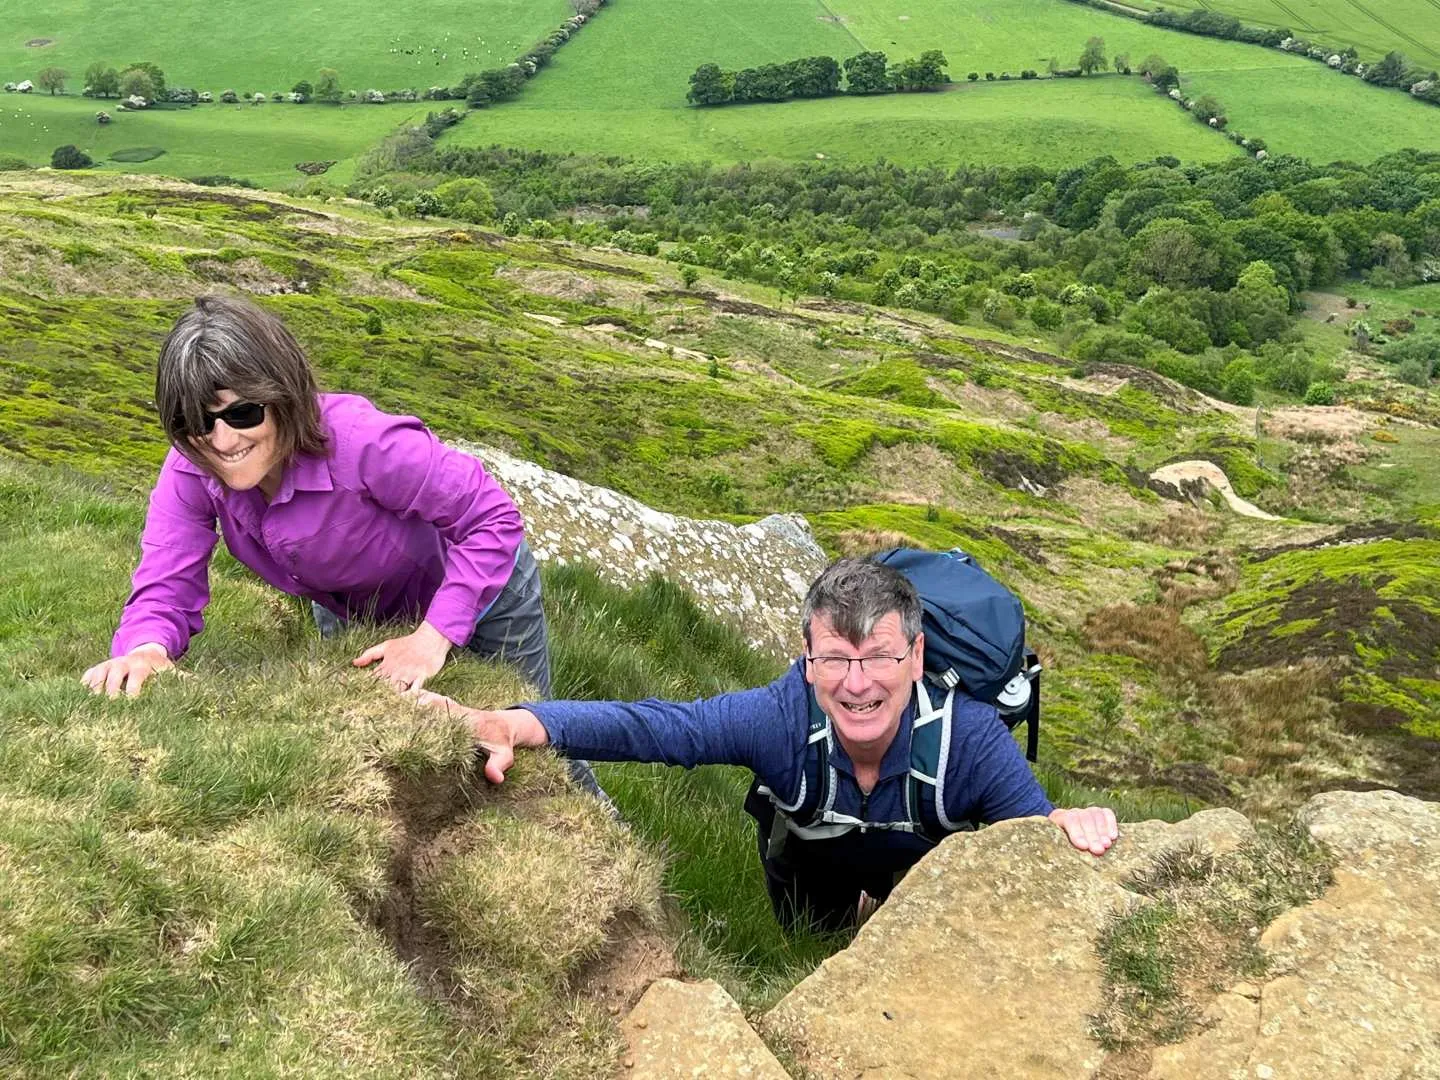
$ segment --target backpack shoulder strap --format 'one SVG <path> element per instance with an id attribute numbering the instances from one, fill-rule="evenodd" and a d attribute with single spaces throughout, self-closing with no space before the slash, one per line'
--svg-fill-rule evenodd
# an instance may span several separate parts
<path id="1" fill-rule="evenodd" d="M 947 815 L 945 803 L 945 785 L 953 732 L 954 688 L 949 688 L 937 705 L 923 680 L 916 683 L 917 709 L 912 731 L 910 771 L 906 790 L 907 816 L 928 835 L 933 833 L 933 839 L 966 827 L 963 823 L 954 823 Z"/>
<path id="2" fill-rule="evenodd" d="M 766 797 L 780 811 L 799 824 L 810 824 L 834 795 L 829 756 L 832 731 L 829 719 L 820 707 L 811 688 L 807 687 L 808 709 L 807 732 L 798 790 L 793 802 L 786 802 L 780 795 L 763 785 L 757 787 L 758 792 Z"/>

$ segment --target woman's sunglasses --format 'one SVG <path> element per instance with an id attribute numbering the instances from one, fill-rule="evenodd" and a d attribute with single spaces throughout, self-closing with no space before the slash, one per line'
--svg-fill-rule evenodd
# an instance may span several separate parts
<path id="1" fill-rule="evenodd" d="M 202 426 L 204 435 L 212 434 L 217 420 L 223 420 L 229 428 L 243 430 L 259 426 L 265 419 L 265 403 L 236 402 L 217 412 L 202 411 Z M 181 416 L 174 425 L 178 429 L 182 429 L 186 426 Z"/>

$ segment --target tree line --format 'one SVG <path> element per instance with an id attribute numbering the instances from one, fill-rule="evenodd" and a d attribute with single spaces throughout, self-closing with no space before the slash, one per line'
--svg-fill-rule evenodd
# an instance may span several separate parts
<path id="1" fill-rule="evenodd" d="M 637 162 L 497 148 L 433 146 L 419 130 L 402 149 L 371 160 L 349 190 L 365 198 L 378 183 L 396 207 L 454 177 L 482 182 L 487 197 L 467 197 L 508 231 L 651 252 L 662 249 L 694 278 L 710 274 L 762 282 L 794 296 L 807 294 L 917 308 L 961 322 L 984 320 L 1002 328 L 1032 326 L 1081 363 L 1120 362 L 1149 366 L 1207 393 L 1247 404 L 1261 387 L 1300 397 L 1336 374 L 1305 343 L 1296 322 L 1301 292 L 1359 275 L 1380 287 L 1440 279 L 1440 154 L 1408 151 L 1368 164 L 1315 165 L 1286 156 L 1187 166 L 1170 157 L 1127 167 L 1106 156 L 1071 169 L 977 166 L 904 168 L 891 164 L 781 163 L 723 166 Z M 611 207 L 608 219 L 573 221 L 573 209 L 581 205 Z M 1007 221 L 1020 239 L 991 238 L 976 230 Z M 1424 355 L 1432 336 L 1421 334 L 1404 360 Z"/>
<path id="2" fill-rule="evenodd" d="M 799 98 L 820 98 L 846 93 L 862 95 L 933 90 L 949 82 L 946 59 L 940 50 L 927 50 L 918 57 L 892 63 L 883 51 L 864 51 L 839 62 L 831 56 L 815 56 L 727 72 L 714 63 L 701 64 L 690 78 L 687 100 L 700 107 L 753 102 L 777 102 Z M 846 85 L 841 89 L 842 71 Z"/>

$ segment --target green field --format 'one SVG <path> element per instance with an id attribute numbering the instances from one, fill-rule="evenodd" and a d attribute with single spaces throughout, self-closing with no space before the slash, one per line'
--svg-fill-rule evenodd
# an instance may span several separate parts
<path id="1" fill-rule="evenodd" d="M 1146 8 L 1213 9 L 1232 14 L 1250 25 L 1288 27 L 1298 36 L 1340 47 L 1353 44 L 1367 60 L 1396 49 L 1418 62 L 1440 65 L 1440 23 L 1435 4 L 1427 0 L 1393 0 L 1361 2 L 1354 0 L 1163 0 L 1126 0 L 1133 6 Z"/>
<path id="2" fill-rule="evenodd" d="M 419 4 L 288 3 L 283 0 L 216 0 L 203 4 L 179 4 L 158 0 L 141 0 L 100 8 L 93 0 L 53 0 L 45 4 L 7 4 L 0 8 L 0 82 L 33 79 L 42 66 L 59 65 L 74 77 L 70 91 L 78 92 L 85 67 L 98 60 L 120 68 L 137 61 L 154 61 L 166 72 L 168 83 L 219 93 L 226 88 L 268 92 L 287 89 L 302 79 L 314 80 L 319 67 L 336 68 L 344 87 L 389 89 L 454 84 L 464 73 L 508 63 L 573 12 L 565 0 L 426 0 Z M 52 44 L 32 48 L 27 42 L 46 39 Z"/>
<path id="3" fill-rule="evenodd" d="M 1156 51 L 1181 69 L 1188 95 L 1215 94 L 1237 131 L 1266 140 L 1273 152 L 1362 161 L 1405 147 L 1433 148 L 1439 115 L 1428 106 L 1275 50 L 1163 30 L 1062 0 L 785 0 L 735 0 L 724 5 L 682 5 L 676 0 L 616 0 L 535 79 L 518 101 L 472 114 L 446 138 L 465 145 L 495 144 L 678 160 L 742 161 L 763 158 L 920 163 L 995 162 L 1061 165 L 1107 153 L 1126 163 L 1169 153 L 1186 161 L 1213 161 L 1238 151 L 1132 78 L 1108 74 L 1080 80 L 965 82 L 967 71 L 1010 73 L 1073 64 L 1087 36 L 1104 36 L 1108 56 L 1126 52 L 1135 62 Z M 171 80 L 217 91 L 283 88 L 327 63 L 339 68 L 345 86 L 427 84 L 508 59 L 569 10 L 565 3 L 486 0 L 477 17 L 446 0 L 427 0 L 423 19 L 380 12 L 337 34 L 323 9 L 282 10 L 270 0 L 245 16 L 267 30 L 246 53 L 208 46 L 193 16 L 160 13 L 146 0 L 104 21 L 85 19 L 78 0 L 66 0 L 45 14 L 0 15 L 0 72 L 33 77 L 43 59 L 79 72 L 93 55 L 124 62 L 142 55 L 166 67 Z M 121 114 L 104 130 L 92 121 L 97 104 L 77 97 L 0 96 L 0 152 L 44 164 L 55 146 L 73 141 L 101 161 L 119 149 L 158 145 L 167 154 L 146 163 L 107 166 L 182 176 L 219 172 L 275 187 L 295 182 L 297 161 L 336 160 L 328 180 L 345 183 L 357 156 L 387 132 L 421 117 L 428 107 L 221 106 L 143 114 Z M 735 68 L 817 53 L 843 57 L 878 48 L 898 60 L 937 46 L 946 53 L 955 87 L 944 93 L 695 109 L 684 102 L 689 74 L 704 61 Z M 458 59 L 444 35 L 472 17 L 487 25 Z M 1425 8 L 1388 21 L 1440 32 L 1440 12 L 1427 0 Z M 296 60 L 294 41 L 338 43 Z M 406 38 L 405 27 L 424 22 L 436 44 Z M 1341 12 L 1334 0 L 1315 0 L 1313 21 Z M 1238 10 L 1280 0 L 1236 0 Z M 37 50 L 24 42 L 43 36 L 55 42 Z M 390 50 L 423 46 L 421 58 Z M 429 48 L 445 52 L 439 67 Z"/>
<path id="4" fill-rule="evenodd" d="M 269 104 L 258 106 L 216 104 L 186 108 L 120 113 L 112 105 L 79 98 L 0 96 L 0 155 L 16 155 L 35 165 L 48 165 L 51 152 L 57 145 L 74 144 L 87 152 L 105 169 L 186 177 L 222 172 L 276 188 L 305 178 L 293 166 L 303 161 L 332 160 L 339 162 L 325 176 L 342 184 L 353 170 L 354 159 L 396 126 L 424 119 L 427 105 L 337 106 Z M 114 152 L 141 146 L 164 148 L 166 154 L 143 163 L 111 164 L 106 159 Z M 113 121 L 104 127 L 96 123 L 95 114 L 103 105 Z"/>
<path id="5" fill-rule="evenodd" d="M 1132 78 L 1109 74 L 1081 80 L 965 82 L 966 72 L 1045 71 L 1051 58 L 1071 66 L 1087 36 L 1102 35 L 1109 55 L 1128 53 L 1135 62 L 1156 51 L 1181 69 L 1187 94 L 1218 96 L 1237 131 L 1266 140 L 1272 150 L 1320 160 L 1368 160 L 1399 148 L 1436 146 L 1433 108 L 1274 50 L 1167 31 L 1060 0 L 835 0 L 739 0 L 723 5 L 682 5 L 676 0 L 615 0 L 513 103 L 474 113 L 446 138 L 468 145 L 495 144 L 678 160 L 825 159 L 905 163 L 998 162 L 1061 165 L 1108 153 L 1125 163 L 1169 153 L 1186 161 L 1216 161 L 1239 151 Z M 446 0 L 427 0 L 423 19 L 380 12 L 336 34 L 323 10 L 246 9 L 246 18 L 267 30 L 247 53 L 207 46 L 196 17 L 159 12 L 146 0 L 105 21 L 85 19 L 78 0 L 67 0 L 46 13 L 0 15 L 0 72 L 33 77 L 43 58 L 78 73 L 93 56 L 124 62 L 144 56 L 164 66 L 173 81 L 216 91 L 284 88 L 328 63 L 348 88 L 454 81 L 463 71 L 505 61 L 568 11 L 566 4 L 487 0 L 477 17 Z M 186 111 L 122 114 L 105 130 L 94 125 L 95 103 L 77 97 L 0 96 L 0 151 L 43 165 L 56 145 L 75 142 L 99 160 L 128 147 L 159 146 L 167 153 L 146 163 L 104 166 L 182 176 L 228 172 L 272 187 L 295 183 L 299 161 L 336 160 L 327 180 L 346 183 L 356 157 L 388 131 L 422 117 L 428 105 L 323 109 L 318 106 L 205 107 Z M 899 60 L 937 46 L 945 51 L 956 86 L 948 92 L 698 110 L 684 102 L 689 74 L 702 62 L 735 68 L 818 53 L 842 58 L 876 48 Z M 457 57 L 443 37 L 470 17 L 484 22 L 468 57 Z M 296 60 L 294 41 L 337 43 Z M 434 44 L 406 37 L 405 26 L 433 26 Z M 27 49 L 26 40 L 54 37 L 50 46 Z M 421 47 L 421 60 L 392 49 Z M 1440 28 L 1440 15 L 1429 6 L 1429 24 Z M 437 68 L 430 47 L 447 56 Z"/>
<path id="6" fill-rule="evenodd" d="M 1264 137 L 1274 151 L 1296 154 L 1320 162 L 1336 160 L 1368 161 L 1385 152 L 1406 147 L 1427 150 L 1440 149 L 1440 110 L 1397 91 L 1378 89 L 1310 62 L 1310 70 L 1291 68 L 1284 70 L 1240 70 L 1208 72 L 1185 84 L 1192 92 L 1212 93 L 1226 106 L 1232 125 L 1248 135 Z"/>
<path id="7" fill-rule="evenodd" d="M 1423 105 L 1331 72 L 1309 60 L 1262 48 L 1163 30 L 1060 0 L 904 0 L 841 0 L 825 8 L 811 0 L 750 0 L 699 10 L 667 0 L 622 0 L 563 51 L 520 100 L 472 118 L 449 138 L 465 144 L 505 144 L 659 157 L 741 160 L 763 154 L 796 158 L 831 157 L 915 161 L 1028 161 L 1054 164 L 1111 152 L 1123 162 L 1169 152 L 1185 160 L 1214 160 L 1229 152 L 1228 145 L 1163 101 L 1150 100 L 1137 81 L 1120 88 L 1118 78 L 965 87 L 959 94 L 907 95 L 696 110 L 684 103 L 689 74 L 707 60 L 734 68 L 815 53 L 844 57 L 874 47 L 898 60 L 935 46 L 945 50 L 952 79 L 963 80 L 969 70 L 1017 73 L 1027 67 L 1044 72 L 1051 57 L 1071 66 L 1088 35 L 1103 35 L 1110 55 L 1126 51 L 1135 62 L 1156 51 L 1181 68 L 1187 93 L 1218 95 L 1239 131 L 1265 139 L 1274 149 L 1322 160 L 1369 159 L 1397 148 L 1433 146 L 1436 117 Z"/>
<path id="8" fill-rule="evenodd" d="M 903 164 L 968 161 L 1056 166 L 1107 153 L 1126 163 L 1171 153 L 1187 161 L 1212 161 L 1241 153 L 1232 143 L 1197 124 L 1135 80 L 1116 77 L 1058 87 L 1035 82 L 983 83 L 938 94 L 833 99 L 703 110 L 632 103 L 618 108 L 600 99 L 556 101 L 555 95 L 538 92 L 516 103 L 469 118 L 453 138 L 462 143 L 522 145 L 551 150 L 620 154 L 651 158 L 741 161 L 767 157 L 865 162 L 881 157 Z"/>

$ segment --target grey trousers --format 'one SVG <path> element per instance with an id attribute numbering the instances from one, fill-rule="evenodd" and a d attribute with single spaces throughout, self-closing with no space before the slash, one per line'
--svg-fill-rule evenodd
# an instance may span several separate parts
<path id="1" fill-rule="evenodd" d="M 477 619 L 472 637 L 463 647 L 485 658 L 494 658 L 517 667 L 540 691 L 543 698 L 549 698 L 552 689 L 548 648 L 548 639 L 538 567 L 527 543 L 522 541 L 517 553 L 515 566 L 509 581 L 489 609 Z M 600 787 L 588 762 L 581 759 L 569 759 L 570 775 L 581 787 L 609 803 L 608 798 Z M 333 637 L 343 628 L 343 620 L 321 605 L 312 602 L 315 622 L 323 638 Z"/>

